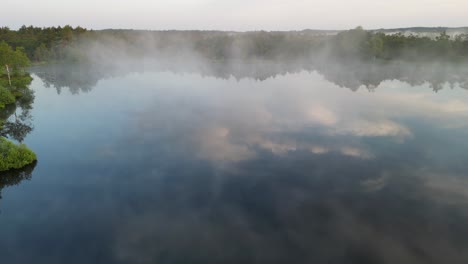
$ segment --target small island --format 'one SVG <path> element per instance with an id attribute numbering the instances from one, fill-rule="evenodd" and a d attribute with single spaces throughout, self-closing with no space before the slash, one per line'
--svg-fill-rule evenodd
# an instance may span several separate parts
<path id="1" fill-rule="evenodd" d="M 2 159 L 0 159 L 0 172 L 6 171 L 13 169 L 19 169 L 24 167 L 33 163 L 37 160 L 36 154 L 33 151 L 26 147 L 26 145 L 22 144 L 17 145 L 3 137 L 0 137 L 0 152 L 2 156 Z"/>

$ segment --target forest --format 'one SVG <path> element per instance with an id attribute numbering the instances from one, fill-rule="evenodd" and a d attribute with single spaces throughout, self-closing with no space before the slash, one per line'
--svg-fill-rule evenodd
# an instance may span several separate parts
<path id="1" fill-rule="evenodd" d="M 12 30 L 6 27 L 0 28 L 0 41 L 4 41 L 14 49 L 21 48 L 30 60 L 35 63 L 44 62 L 54 62 L 85 61 L 91 59 L 89 51 L 99 45 L 135 58 L 159 55 L 163 54 L 169 56 L 176 54 L 190 53 L 207 60 L 216 61 L 236 59 L 259 59 L 283 61 L 306 61 L 319 59 L 336 60 L 387 61 L 394 60 L 413 61 L 417 60 L 424 61 L 438 60 L 461 61 L 468 59 L 468 34 L 460 34 L 452 37 L 442 30 L 439 35 L 433 38 L 426 36 L 400 33 L 388 34 L 382 32 L 365 30 L 361 27 L 335 33 L 308 30 L 298 31 L 283 31 L 269 32 L 263 31 L 241 32 L 206 31 L 153 31 L 131 30 L 90 30 L 80 27 L 66 26 L 62 27 L 52 27 L 42 28 L 30 26 L 23 26 L 17 30 Z"/>

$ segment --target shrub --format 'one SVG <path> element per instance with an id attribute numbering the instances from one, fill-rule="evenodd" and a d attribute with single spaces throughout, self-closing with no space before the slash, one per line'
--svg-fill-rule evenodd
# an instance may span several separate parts
<path id="1" fill-rule="evenodd" d="M 5 171 L 13 169 L 18 169 L 26 166 L 27 165 L 31 164 L 37 160 L 35 153 L 29 149 L 23 144 L 17 145 L 3 137 L 0 137 L 0 171 Z"/>
<path id="2" fill-rule="evenodd" d="M 0 109 L 1 109 L 5 107 L 5 105 L 14 103 L 15 102 L 15 98 L 13 94 L 7 89 L 1 86 L 0 87 Z"/>

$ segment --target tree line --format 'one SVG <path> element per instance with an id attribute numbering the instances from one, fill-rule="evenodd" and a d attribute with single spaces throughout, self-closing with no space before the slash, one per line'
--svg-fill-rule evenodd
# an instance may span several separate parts
<path id="1" fill-rule="evenodd" d="M 17 30 L 12 30 L 7 27 L 0 27 L 0 41 L 4 41 L 14 49 L 21 47 L 28 58 L 32 61 L 39 61 L 62 60 L 65 58 L 65 53 L 66 47 L 70 45 L 77 36 L 87 32 L 87 30 L 81 27 L 72 27 L 68 25 L 63 27 L 44 27 L 44 28 L 29 26 L 23 26 Z"/>
<path id="2" fill-rule="evenodd" d="M 182 51 L 193 52 L 209 60 L 250 59 L 254 58 L 273 60 L 304 60 L 321 58 L 334 59 L 387 60 L 464 60 L 468 59 L 468 34 L 451 37 L 443 31 L 435 38 L 416 35 L 406 35 L 402 33 L 390 34 L 368 31 L 361 27 L 333 34 L 319 33 L 311 31 L 268 32 L 264 31 L 248 32 L 196 31 L 148 31 L 126 30 L 106 30 L 98 31 L 88 30 L 81 27 L 72 27 L 67 25 L 63 27 L 43 27 L 23 26 L 17 30 L 12 30 L 6 27 L 0 28 L 0 40 L 5 42 L 14 49 L 20 48 L 32 62 L 72 61 L 88 60 L 87 48 L 91 46 L 84 43 L 97 42 L 112 49 L 117 48 L 135 57 L 146 57 L 151 54 L 178 54 Z M 121 45 L 116 48 L 116 41 Z"/>

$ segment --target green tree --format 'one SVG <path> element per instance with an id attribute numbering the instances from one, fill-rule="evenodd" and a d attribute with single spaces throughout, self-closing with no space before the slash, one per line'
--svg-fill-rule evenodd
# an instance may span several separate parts
<path id="1" fill-rule="evenodd" d="M 333 43 L 335 53 L 340 57 L 348 57 L 355 58 L 360 57 L 364 54 L 365 55 L 367 47 L 367 41 L 368 33 L 360 26 L 355 29 L 341 32 L 337 34 L 332 43 Z"/>
<path id="2" fill-rule="evenodd" d="M 8 77 L 9 85 L 12 86 L 11 80 L 11 76 L 13 73 L 17 73 L 21 71 L 31 63 L 28 58 L 24 52 L 24 48 L 18 47 L 14 50 L 3 40 L 0 44 L 0 64 L 4 69 Z"/>
<path id="3" fill-rule="evenodd" d="M 15 98 L 11 92 L 7 89 L 1 86 L 0 87 L 0 109 L 3 109 L 6 105 L 15 103 Z"/>
<path id="4" fill-rule="evenodd" d="M 47 61 L 50 57 L 51 52 L 49 50 L 44 43 L 40 43 L 42 44 L 38 47 L 36 49 L 34 53 L 34 60 L 37 61 Z"/>
<path id="5" fill-rule="evenodd" d="M 450 36 L 444 31 L 442 32 L 441 32 L 439 36 L 436 37 L 436 49 L 437 55 L 441 56 L 445 56 L 449 54 L 451 50 L 451 45 Z"/>
<path id="6" fill-rule="evenodd" d="M 384 48 L 384 44 L 383 35 L 384 34 L 380 33 L 371 36 L 368 42 L 368 47 L 369 55 L 373 57 L 373 59 L 380 58 L 383 56 Z"/>

